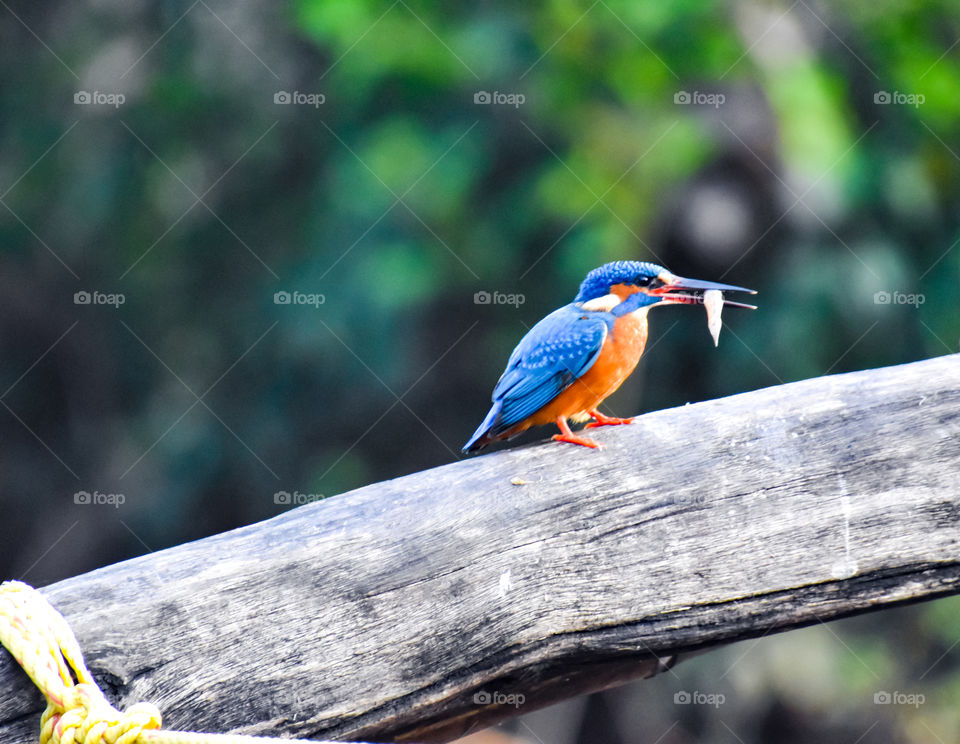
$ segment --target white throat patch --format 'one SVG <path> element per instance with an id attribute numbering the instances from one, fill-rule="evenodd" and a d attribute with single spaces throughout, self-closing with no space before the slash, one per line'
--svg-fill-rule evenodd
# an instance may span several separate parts
<path id="1" fill-rule="evenodd" d="M 604 311 L 608 312 L 621 303 L 621 298 L 615 294 L 612 293 L 601 297 L 592 299 L 581 304 L 582 308 L 589 311 Z"/>

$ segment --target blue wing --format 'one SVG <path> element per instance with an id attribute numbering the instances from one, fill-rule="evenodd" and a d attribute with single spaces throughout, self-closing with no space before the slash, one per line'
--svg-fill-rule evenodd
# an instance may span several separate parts
<path id="1" fill-rule="evenodd" d="M 556 310 L 536 324 L 518 344 L 493 392 L 493 405 L 484 421 L 464 447 L 465 451 L 481 447 L 546 405 L 593 365 L 599 355 L 614 318 L 606 312 L 590 312 L 572 304 Z"/>

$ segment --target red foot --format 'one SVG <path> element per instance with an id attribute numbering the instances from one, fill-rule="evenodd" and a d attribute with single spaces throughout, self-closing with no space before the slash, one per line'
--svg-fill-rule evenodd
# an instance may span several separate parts
<path id="1" fill-rule="evenodd" d="M 554 441 L 571 443 L 596 449 L 601 448 L 600 444 L 588 438 L 574 435 L 565 435 L 557 434 L 552 437 Z"/>
<path id="2" fill-rule="evenodd" d="M 573 434 L 565 417 L 558 417 L 556 423 L 562 433 L 555 435 L 551 438 L 555 441 L 571 443 L 596 449 L 602 448 L 602 445 L 586 437 L 581 437 Z"/>
<path id="3" fill-rule="evenodd" d="M 609 417 L 601 414 L 598 410 L 594 409 L 587 412 L 596 420 L 586 425 L 586 428 L 595 428 L 600 426 L 633 424 L 634 418 L 627 418 Z"/>

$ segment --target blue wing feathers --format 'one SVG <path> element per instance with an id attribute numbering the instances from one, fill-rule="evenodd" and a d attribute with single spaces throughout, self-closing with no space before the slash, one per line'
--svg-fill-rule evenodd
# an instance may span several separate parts
<path id="1" fill-rule="evenodd" d="M 548 403 L 592 366 L 598 357 L 614 319 L 609 313 L 586 311 L 572 304 L 555 311 L 536 324 L 518 344 L 493 392 L 493 405 L 482 423 L 463 450 L 468 450 L 484 437 L 494 438 L 525 419 Z"/>

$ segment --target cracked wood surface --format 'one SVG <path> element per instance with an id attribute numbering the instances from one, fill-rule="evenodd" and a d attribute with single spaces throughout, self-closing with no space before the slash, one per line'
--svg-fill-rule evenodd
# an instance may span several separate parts
<path id="1" fill-rule="evenodd" d="M 72 624 L 93 673 L 113 703 L 123 708 L 143 699 L 159 706 L 169 729 L 344 739 L 442 741 L 552 702 L 654 673 L 678 654 L 902 603 L 960 592 L 960 355 L 900 366 L 814 379 L 645 415 L 630 426 L 593 430 L 604 451 L 551 443 L 508 450 L 365 487 L 244 528 L 141 557 L 51 585 L 43 592 Z M 43 701 L 6 652 L 0 657 L 0 741 L 12 744 L 34 742 Z M 484 704 L 483 693 L 524 695 L 524 706 Z"/>

